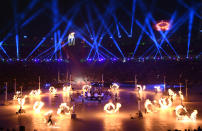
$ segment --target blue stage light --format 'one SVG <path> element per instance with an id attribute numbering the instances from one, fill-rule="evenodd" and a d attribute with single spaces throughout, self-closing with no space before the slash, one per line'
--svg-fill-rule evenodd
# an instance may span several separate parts
<path id="1" fill-rule="evenodd" d="M 26 35 L 22 36 L 26 39 L 29 37 Z"/>
<path id="2" fill-rule="evenodd" d="M 191 36 L 192 27 L 194 16 L 194 11 L 192 10 L 190 11 L 189 20 L 189 26 L 188 30 L 189 28 L 188 37 L 188 46 L 187 53 L 187 57 L 189 57 L 189 50 L 190 46 Z"/>
<path id="3" fill-rule="evenodd" d="M 17 33 L 16 38 L 16 47 L 17 59 L 19 59 L 19 37 Z"/>
<path id="4" fill-rule="evenodd" d="M 130 34 L 127 36 L 131 38 L 133 36 Z"/>

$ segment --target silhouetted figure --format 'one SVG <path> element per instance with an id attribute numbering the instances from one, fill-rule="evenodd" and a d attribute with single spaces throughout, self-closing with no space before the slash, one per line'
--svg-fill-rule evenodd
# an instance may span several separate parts
<path id="1" fill-rule="evenodd" d="M 202 130 L 199 125 L 198 130 L 198 131 L 202 131 Z"/>
<path id="2" fill-rule="evenodd" d="M 48 119 L 48 121 L 47 121 L 49 125 L 53 125 L 52 116 L 52 114 L 51 114 Z"/>
<path id="3" fill-rule="evenodd" d="M 143 118 L 143 115 L 141 111 L 139 111 L 138 114 L 138 118 Z"/>

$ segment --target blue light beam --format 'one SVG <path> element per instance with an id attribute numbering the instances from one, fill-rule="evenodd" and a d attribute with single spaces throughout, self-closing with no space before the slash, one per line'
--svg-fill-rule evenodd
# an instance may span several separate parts
<path id="1" fill-rule="evenodd" d="M 188 44 L 187 55 L 187 59 L 189 56 L 189 51 L 191 38 L 192 24 L 193 24 L 194 14 L 193 9 L 192 11 L 191 9 L 190 13 L 189 17 L 190 15 L 189 21 L 189 25 L 188 30 L 189 28 L 188 37 Z"/>

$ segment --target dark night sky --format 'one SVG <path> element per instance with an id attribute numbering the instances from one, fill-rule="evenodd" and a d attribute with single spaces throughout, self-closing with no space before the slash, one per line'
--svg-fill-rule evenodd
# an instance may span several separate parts
<path id="1" fill-rule="evenodd" d="M 0 5 L 0 39 L 3 39 L 7 34 L 9 32 L 15 33 L 15 24 L 17 19 L 19 26 L 28 18 L 41 9 L 46 9 L 44 11 L 24 27 L 22 28 L 18 28 L 18 32 L 20 32 L 20 35 L 26 35 L 34 37 L 42 37 L 48 33 L 53 26 L 53 21 L 55 17 L 59 17 L 58 20 L 60 20 L 61 16 L 68 16 L 65 18 L 69 19 L 78 7 L 79 4 L 80 6 L 79 10 L 73 21 L 75 25 L 82 29 L 84 28 L 84 24 L 89 24 L 88 17 L 87 9 L 89 8 L 92 15 L 92 19 L 99 22 L 94 25 L 96 30 L 100 25 L 98 16 L 93 9 L 93 7 L 97 7 L 99 11 L 102 15 L 107 11 L 107 7 L 110 9 L 117 8 L 113 12 L 115 14 L 119 22 L 121 22 L 129 31 L 131 23 L 131 17 L 127 15 L 127 11 L 131 13 L 133 0 L 58 0 L 58 11 L 60 16 L 54 16 L 52 10 L 52 6 L 51 4 L 53 0 L 39 0 L 33 8 L 29 10 L 28 6 L 31 2 L 31 0 L 3 0 Z M 143 24 L 146 14 L 150 12 L 154 18 L 158 21 L 163 19 L 168 20 L 175 11 L 177 12 L 177 17 L 181 16 L 186 12 L 190 10 L 184 6 L 177 1 L 183 1 L 189 8 L 199 6 L 200 8 L 194 9 L 199 15 L 200 13 L 201 0 L 136 0 L 135 19 L 139 20 Z M 197 17 L 194 17 L 193 32 L 199 32 L 201 24 L 200 25 L 201 20 Z M 104 19 L 106 20 L 108 25 L 114 22 L 113 18 L 110 15 L 112 12 L 108 12 L 108 13 Z M 188 22 L 187 21 L 187 25 L 182 27 L 183 29 L 180 31 L 187 36 Z M 135 31 L 140 32 L 141 30 L 135 25 Z M 61 30 L 65 28 L 65 24 L 60 25 Z M 18 15 L 15 15 L 14 7 L 16 7 L 16 11 Z M 194 35 L 191 37 L 195 37 L 198 35 Z"/>
<path id="2" fill-rule="evenodd" d="M 177 0 L 136 0 L 138 1 L 142 1 L 144 4 L 146 8 L 144 10 L 148 12 L 152 11 L 153 16 L 157 19 L 161 19 L 163 18 L 167 19 L 168 16 L 176 10 L 181 14 L 188 10 L 177 2 Z M 0 29 L 5 28 L 9 23 L 14 21 L 14 4 L 17 5 L 17 12 L 19 13 L 23 13 L 26 9 L 31 0 L 5 0 L 1 2 L 0 7 L 0 14 L 1 18 L 0 25 Z M 105 12 L 106 8 L 106 6 L 112 1 L 108 0 L 58 0 L 58 8 L 60 13 L 63 14 L 68 11 L 71 7 L 81 2 L 82 2 L 82 7 L 83 7 L 87 4 L 93 1 L 99 9 L 101 12 Z M 28 14 L 28 16 L 30 15 L 41 8 L 47 6 L 47 5 L 50 7 L 51 0 L 40 0 L 36 5 Z M 113 5 L 117 7 L 119 3 L 123 7 L 131 10 L 132 0 L 114 0 Z M 137 14 L 135 14 L 137 18 L 143 16 L 144 14 L 142 9 L 144 9 L 137 4 L 136 13 Z M 189 5 L 190 6 L 197 3 L 200 3 L 200 0 L 185 0 L 185 3 Z M 51 21 L 50 19 L 48 22 L 46 18 L 38 18 L 38 22 L 45 21 L 47 22 L 45 23 L 50 23 Z M 119 16 L 123 15 L 124 11 L 119 11 L 117 15 Z M 51 11 L 49 10 L 48 12 L 48 9 L 45 13 L 46 15 L 49 14 L 50 16 Z M 86 11 L 82 10 L 80 12 L 81 15 L 85 16 L 84 12 Z M 119 7 L 118 10 L 120 9 L 121 10 Z M 136 2 L 139 3 L 141 2 Z M 199 8 L 198 11 L 199 13 Z"/>

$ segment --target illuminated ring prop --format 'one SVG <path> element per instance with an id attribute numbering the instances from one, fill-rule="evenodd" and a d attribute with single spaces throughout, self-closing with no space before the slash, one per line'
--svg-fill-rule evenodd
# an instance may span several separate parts
<path id="1" fill-rule="evenodd" d="M 186 115 L 180 115 L 180 110 L 185 110 L 183 111 L 187 112 L 186 108 L 181 105 L 177 106 L 175 110 L 176 110 L 176 115 L 178 119 L 183 120 L 189 121 L 193 120 L 191 121 L 196 121 L 196 116 L 198 113 L 198 111 L 196 110 L 193 111 L 190 117 L 189 117 Z"/>
<path id="2" fill-rule="evenodd" d="M 196 110 L 194 110 L 190 117 L 190 118 L 192 121 L 196 121 L 196 116 L 198 113 L 198 111 Z"/>
<path id="3" fill-rule="evenodd" d="M 21 97 L 21 92 L 20 91 L 16 91 L 15 95 L 13 96 L 13 100 L 19 100 L 17 99 Z"/>
<path id="4" fill-rule="evenodd" d="M 115 83 L 113 83 L 113 86 L 112 84 L 111 89 L 116 90 L 120 89 L 119 88 L 119 85 Z"/>
<path id="5" fill-rule="evenodd" d="M 69 92 L 71 90 L 71 86 L 64 86 L 63 88 L 63 92 Z"/>
<path id="6" fill-rule="evenodd" d="M 55 89 L 52 85 L 49 89 L 49 92 L 52 94 L 56 94 L 57 93 L 57 89 Z"/>
<path id="7" fill-rule="evenodd" d="M 183 111 L 187 112 L 186 108 L 181 105 L 177 106 L 175 110 L 176 110 L 176 114 L 177 118 L 179 118 L 185 120 L 185 119 L 188 120 L 190 118 L 188 116 L 184 115 L 180 115 L 180 110 L 185 110 Z"/>
<path id="8" fill-rule="evenodd" d="M 161 91 L 160 86 L 154 86 L 154 87 L 158 93 L 159 92 Z"/>
<path id="9" fill-rule="evenodd" d="M 168 89 L 169 97 L 170 95 L 172 99 L 175 100 L 177 94 L 172 91 L 171 89 Z"/>
<path id="10" fill-rule="evenodd" d="M 149 99 L 148 98 L 145 102 L 145 105 L 146 111 L 149 113 L 153 111 L 148 108 L 149 105 L 153 106 L 153 105 Z"/>
<path id="11" fill-rule="evenodd" d="M 111 103 L 107 103 L 104 107 L 104 110 L 108 113 L 110 114 L 115 113 L 118 111 L 121 106 L 121 104 L 119 103 L 116 104 L 116 108 L 114 104 L 110 102 Z M 112 109 L 109 108 L 112 107 Z"/>
<path id="12" fill-rule="evenodd" d="M 23 98 L 18 98 L 18 103 L 21 109 L 22 108 L 23 108 L 24 103 L 25 105 L 25 100 L 26 96 Z"/>
<path id="13" fill-rule="evenodd" d="M 52 114 L 53 112 L 54 111 L 50 110 L 43 115 L 46 116 L 47 116 Z"/>
<path id="14" fill-rule="evenodd" d="M 40 95 L 41 91 L 39 89 L 37 90 L 32 90 L 29 95 L 32 96 L 36 96 Z"/>
<path id="15" fill-rule="evenodd" d="M 70 115 L 72 108 L 69 107 L 69 105 L 68 107 L 66 103 L 62 103 L 57 111 L 58 116 L 59 115 L 63 115 L 62 114 L 63 111 L 64 115 Z"/>
<path id="16" fill-rule="evenodd" d="M 36 101 L 33 107 L 33 108 L 35 111 L 36 112 L 40 112 L 41 109 L 44 105 L 44 103 L 40 101 L 37 101 L 37 103 Z"/>
<path id="17" fill-rule="evenodd" d="M 169 22 L 163 21 L 160 22 L 156 24 L 156 28 L 158 31 L 163 30 L 164 31 L 168 30 L 170 25 Z"/>
<path id="18" fill-rule="evenodd" d="M 83 92 L 85 92 L 91 89 L 91 86 L 89 85 L 84 85 L 82 88 Z"/>
<path id="19" fill-rule="evenodd" d="M 184 100 L 184 97 L 181 91 L 179 91 L 180 99 L 183 100 Z"/>
<path id="20" fill-rule="evenodd" d="M 161 98 L 159 101 L 159 103 L 162 109 L 166 109 L 172 106 L 172 102 L 170 98 L 168 98 L 168 103 L 166 102 L 166 98 Z"/>

